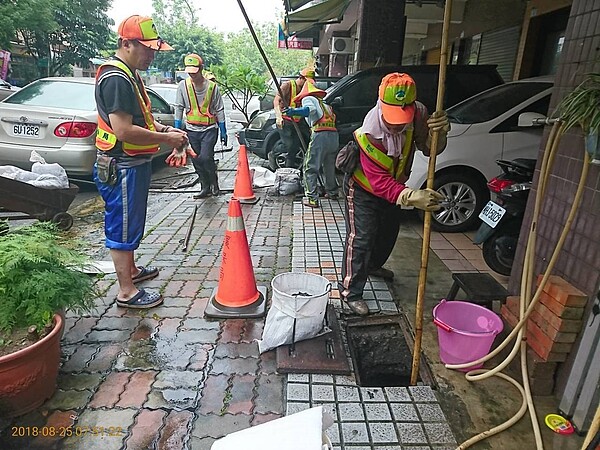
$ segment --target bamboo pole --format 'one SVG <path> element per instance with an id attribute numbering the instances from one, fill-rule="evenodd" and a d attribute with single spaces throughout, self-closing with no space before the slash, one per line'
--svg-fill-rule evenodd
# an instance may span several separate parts
<path id="1" fill-rule="evenodd" d="M 256 45 L 268 69 L 272 79 L 279 94 L 283 99 L 283 94 L 279 83 L 272 67 L 260 43 L 250 20 L 248 16 L 241 0 L 237 0 L 238 4 L 246 22 Z M 303 151 L 306 152 L 307 148 L 304 139 L 296 122 L 292 121 L 292 123 L 299 138 Z"/>
<path id="2" fill-rule="evenodd" d="M 600 429 L 600 404 L 597 408 L 591 424 L 588 433 L 587 433 L 583 444 L 580 450 L 587 450 L 590 446 L 596 435 Z"/>
<path id="3" fill-rule="evenodd" d="M 414 342 L 412 366 L 410 381 L 410 385 L 416 385 L 418 380 L 421 351 L 423 326 L 423 311 L 429 254 L 432 213 L 427 210 L 424 215 L 424 220 L 423 239 L 416 305 L 415 330 L 415 338 Z M 443 110 L 443 102 L 445 90 L 445 83 L 447 62 L 448 40 L 449 29 L 452 5 L 452 0 L 446 0 L 445 4 L 441 43 L 437 98 L 436 103 L 436 110 Z M 427 188 L 433 189 L 436 160 L 439 137 L 439 132 L 434 132 L 432 136 L 428 167 Z"/>

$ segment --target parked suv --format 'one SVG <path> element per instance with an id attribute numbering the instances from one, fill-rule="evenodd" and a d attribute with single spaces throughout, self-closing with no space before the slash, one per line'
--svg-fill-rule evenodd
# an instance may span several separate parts
<path id="1" fill-rule="evenodd" d="M 337 127 L 340 134 L 340 146 L 349 141 L 354 130 L 360 126 L 367 113 L 376 103 L 379 85 L 383 77 L 390 72 L 407 72 L 414 78 L 417 86 L 417 98 L 431 111 L 435 110 L 439 65 L 420 65 L 418 66 L 391 66 L 371 68 L 346 76 L 328 88 L 324 101 L 333 106 L 337 119 Z M 444 107 L 447 108 L 475 94 L 503 83 L 494 65 L 450 65 L 447 69 Z M 286 154 L 280 142 L 278 131 L 276 127 L 274 110 L 258 113 L 244 131 L 240 132 L 240 140 L 246 144 L 247 148 L 258 156 L 269 160 L 269 165 L 272 171 L 284 165 Z"/>

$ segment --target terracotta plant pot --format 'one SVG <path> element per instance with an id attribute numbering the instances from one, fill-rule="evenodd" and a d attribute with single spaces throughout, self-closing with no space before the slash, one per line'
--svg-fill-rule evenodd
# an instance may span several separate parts
<path id="1" fill-rule="evenodd" d="M 54 319 L 55 326 L 49 334 L 37 342 L 28 347 L 11 354 L 0 357 L 0 417 L 12 417 L 24 414 L 35 409 L 44 403 L 55 392 L 60 359 L 60 340 L 64 327 L 64 320 L 59 314 L 55 314 Z"/>

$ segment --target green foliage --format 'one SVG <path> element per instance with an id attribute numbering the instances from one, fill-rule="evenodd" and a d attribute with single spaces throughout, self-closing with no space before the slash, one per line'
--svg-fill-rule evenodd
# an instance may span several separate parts
<path id="1" fill-rule="evenodd" d="M 239 66 L 233 69 L 223 66 L 211 66 L 210 70 L 214 75 L 223 95 L 228 96 L 236 108 L 244 114 L 247 123 L 250 121 L 248 113 L 248 105 L 253 97 L 265 94 L 267 90 L 266 79 L 264 75 L 257 74 L 256 71 L 249 67 Z"/>
<path id="2" fill-rule="evenodd" d="M 14 327 L 27 327 L 34 325 L 39 331 L 51 323 L 53 315 L 58 311 L 68 309 L 78 312 L 90 311 L 93 306 L 93 300 L 98 295 L 93 278 L 79 270 L 86 265 L 87 259 L 75 246 L 79 243 L 62 240 L 54 224 L 40 223 L 10 231 L 0 238 L 0 331 L 10 332 Z"/>
<path id="3" fill-rule="evenodd" d="M 598 134 L 600 131 L 600 73 L 590 73 L 585 77 L 584 81 L 564 97 L 557 107 L 558 116 L 565 122 L 565 130 L 577 125 L 580 126 L 585 134 Z"/>
<path id="4" fill-rule="evenodd" d="M 258 39 L 276 75 L 279 76 L 296 74 L 300 70 L 313 62 L 314 58 L 310 50 L 290 50 L 277 48 L 278 28 L 278 23 L 262 24 L 255 29 Z M 251 67 L 258 73 L 262 74 L 270 79 L 271 78 L 266 65 L 257 47 L 249 30 L 246 28 L 238 32 L 228 34 L 225 43 L 223 64 L 228 67 Z"/>
<path id="5" fill-rule="evenodd" d="M 6 49 L 10 49 L 10 42 L 14 40 L 17 29 L 26 29 L 35 30 L 40 34 L 44 34 L 56 30 L 59 26 L 54 17 L 54 12 L 59 6 L 62 0 L 9 0 L 0 2 L 0 48 Z"/>
<path id="6" fill-rule="evenodd" d="M 28 53 L 35 61 L 38 72 L 35 77 L 65 75 L 70 73 L 72 65 L 79 64 L 83 66 L 89 65 L 89 59 L 97 56 L 110 45 L 109 39 L 111 35 L 110 27 L 115 23 L 106 14 L 112 0 L 46 0 L 42 1 L 34 0 L 12 0 L 16 3 L 24 3 L 34 9 L 27 14 L 27 18 L 21 17 L 15 9 L 19 7 L 12 4 L 12 17 L 20 19 L 12 22 L 16 35 L 23 41 Z"/>

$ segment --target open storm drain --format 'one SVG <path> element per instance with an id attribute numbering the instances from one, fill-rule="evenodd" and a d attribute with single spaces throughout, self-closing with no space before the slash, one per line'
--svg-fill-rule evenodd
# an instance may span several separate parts
<path id="1" fill-rule="evenodd" d="M 409 386 L 412 363 L 412 339 L 409 334 L 404 331 L 404 318 L 400 315 L 374 317 L 348 322 L 346 328 L 347 338 L 354 364 L 358 385 L 365 387 L 376 387 Z M 420 371 L 420 379 L 431 378 L 423 375 L 424 369 Z M 408 337 L 411 342 L 406 342 Z M 421 364 L 423 369 L 423 358 Z"/>

